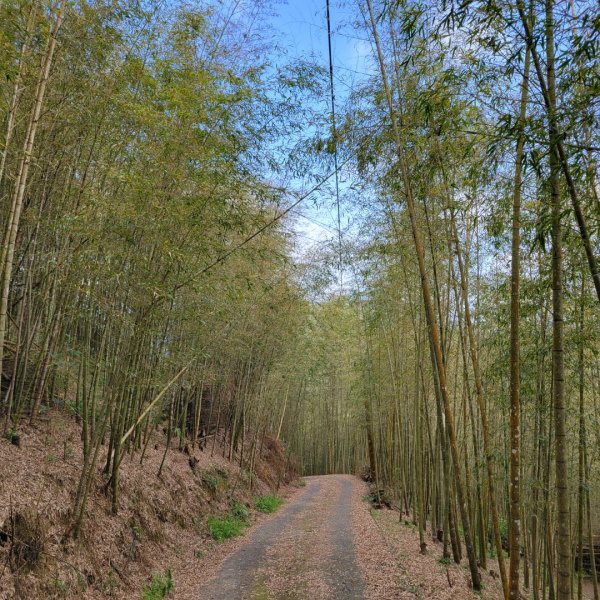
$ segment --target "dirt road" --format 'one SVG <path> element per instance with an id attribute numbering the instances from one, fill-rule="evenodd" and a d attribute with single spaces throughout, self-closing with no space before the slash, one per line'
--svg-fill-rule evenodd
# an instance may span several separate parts
<path id="1" fill-rule="evenodd" d="M 473 592 L 465 560 L 461 565 L 449 564 L 442 556 L 442 545 L 430 539 L 426 554 L 421 555 L 418 530 L 407 516 L 391 510 L 372 511 L 364 498 L 368 487 L 357 478 L 345 474 L 306 478 L 307 486 L 278 513 L 250 531 L 246 540 L 221 563 L 214 577 L 203 585 L 198 596 L 199 600 L 499 600 L 503 597 L 499 580 L 482 570 L 484 589 L 480 595 Z"/>
<path id="2" fill-rule="evenodd" d="M 200 589 L 199 600 L 263 600 L 274 598 L 289 600 L 312 599 L 335 599 L 358 600 L 363 598 L 364 583 L 357 563 L 352 528 L 352 502 L 361 483 L 354 477 L 340 475 L 306 478 L 307 485 L 302 494 L 284 508 L 270 521 L 251 532 L 246 543 L 224 561 L 215 577 Z"/>

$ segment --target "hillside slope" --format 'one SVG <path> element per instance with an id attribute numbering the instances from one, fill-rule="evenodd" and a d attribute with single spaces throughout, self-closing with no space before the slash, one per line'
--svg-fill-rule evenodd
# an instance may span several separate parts
<path id="1" fill-rule="evenodd" d="M 25 427 L 19 432 L 19 446 L 0 438 L 0 529 L 0 596 L 2 600 L 45 598 L 137 598 L 153 575 L 171 569 L 177 598 L 194 597 L 209 557 L 211 562 L 226 550 L 209 536 L 206 526 L 207 516 L 226 514 L 234 501 L 247 506 L 254 521 L 253 497 L 268 493 L 293 478 L 281 444 L 266 436 L 252 476 L 235 461 L 227 460 L 222 440 L 209 440 L 206 449 L 183 452 L 171 449 L 167 453 L 161 477 L 157 476 L 165 448 L 165 437 L 160 429 L 155 432 L 142 461 L 140 452 L 124 457 L 122 468 L 119 509 L 116 517 L 111 514 L 110 500 L 104 492 L 105 480 L 101 472 L 101 457 L 81 536 L 76 541 L 69 532 L 70 514 L 81 466 L 82 452 L 79 427 L 70 416 L 53 411 L 37 428 Z"/>

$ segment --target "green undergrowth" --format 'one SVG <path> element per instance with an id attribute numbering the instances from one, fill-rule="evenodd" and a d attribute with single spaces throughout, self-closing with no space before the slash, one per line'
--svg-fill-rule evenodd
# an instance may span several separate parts
<path id="1" fill-rule="evenodd" d="M 19 437 L 15 428 L 11 428 L 4 432 L 3 437 L 12 444 L 14 445 L 18 445 L 18 441 Z"/>
<path id="2" fill-rule="evenodd" d="M 145 586 L 141 594 L 142 600 L 160 600 L 168 596 L 174 588 L 171 569 L 167 569 L 164 575 L 159 573 L 154 574 L 150 583 Z"/>
<path id="3" fill-rule="evenodd" d="M 207 520 L 207 528 L 210 535 L 214 540 L 219 541 L 242 535 L 247 527 L 248 523 L 234 516 L 229 516 L 221 519 L 211 516 L 209 516 Z"/>
<path id="4" fill-rule="evenodd" d="M 215 541 L 221 541 L 244 534 L 246 528 L 250 526 L 251 522 L 251 518 L 250 511 L 246 505 L 232 498 L 227 515 L 220 517 L 212 515 L 207 517 L 206 526 L 209 534 Z M 255 497 L 254 506 L 257 511 L 264 513 L 274 513 L 284 501 L 280 497 L 273 495 Z"/>
<path id="5" fill-rule="evenodd" d="M 207 528 L 210 535 L 214 540 L 219 541 L 242 535 L 247 527 L 250 525 L 250 511 L 244 504 L 232 498 L 230 502 L 229 512 L 225 517 L 221 518 L 213 516 L 209 516 L 207 520 Z"/>
<path id="6" fill-rule="evenodd" d="M 229 477 L 227 472 L 219 468 L 212 468 L 203 472 L 200 477 L 203 487 L 215 498 L 222 497 L 223 494 L 227 493 L 230 487 Z"/>
<path id="7" fill-rule="evenodd" d="M 255 507 L 257 511 L 264 513 L 272 513 L 276 511 L 281 505 L 283 501 L 279 496 L 273 495 L 267 495 L 255 498 Z"/>
<path id="8" fill-rule="evenodd" d="M 243 504 L 236 500 L 233 500 L 230 505 L 230 516 L 244 523 L 249 524 L 250 518 L 250 513 L 247 507 Z"/>

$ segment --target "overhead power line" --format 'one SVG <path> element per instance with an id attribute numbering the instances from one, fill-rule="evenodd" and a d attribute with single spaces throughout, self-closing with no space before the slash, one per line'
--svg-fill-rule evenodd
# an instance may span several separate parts
<path id="1" fill-rule="evenodd" d="M 336 166 L 335 170 L 326 175 L 323 179 L 313 186 L 310 190 L 299 196 L 297 200 L 279 213 L 269 221 L 228 251 L 218 257 L 211 263 L 199 271 L 196 276 L 202 275 L 224 261 L 230 256 L 239 250 L 270 227 L 277 222 L 291 211 L 303 201 L 316 191 L 330 179 L 335 175 L 337 179 L 338 170 L 344 167 L 350 161 L 350 157 L 340 164 Z M 183 284 L 177 287 L 183 287 Z"/>
<path id="2" fill-rule="evenodd" d="M 337 216 L 338 238 L 340 290 L 341 294 L 343 287 L 342 249 L 341 221 L 340 210 L 339 183 L 337 141 L 337 134 L 335 104 L 334 77 L 333 67 L 332 44 L 330 8 L 330 0 L 326 0 L 326 14 L 328 41 L 329 72 L 330 80 L 331 111 L 332 121 L 332 130 L 335 174 L 335 183 Z"/>

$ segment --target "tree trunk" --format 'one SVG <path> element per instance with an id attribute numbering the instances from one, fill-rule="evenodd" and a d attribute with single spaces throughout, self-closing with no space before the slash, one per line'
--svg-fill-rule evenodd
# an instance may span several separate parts
<path id="1" fill-rule="evenodd" d="M 517 7 L 525 33 L 526 41 L 530 49 L 533 62 L 546 108 L 549 123 L 553 122 L 554 135 L 552 145 L 554 149 L 551 153 L 557 155 L 552 160 L 556 161 L 557 168 L 561 168 L 565 177 L 569 194 L 575 215 L 587 260 L 589 269 L 599 302 L 600 302 L 600 269 L 594 253 L 588 229 L 579 198 L 571 173 L 559 130 L 556 114 L 556 86 L 554 64 L 554 48 L 549 49 L 552 56 L 552 68 L 548 62 L 548 48 L 549 40 L 546 38 L 547 69 L 546 78 L 544 78 L 543 67 L 537 51 L 531 27 L 525 12 L 522 0 L 517 0 Z M 551 15 L 552 28 L 551 35 L 553 40 L 553 5 L 546 0 L 546 22 Z M 548 34 L 548 26 L 546 26 L 546 34 Z M 552 76 L 552 83 L 549 81 Z"/>
<path id="2" fill-rule="evenodd" d="M 477 590 L 481 590 L 481 580 L 478 568 L 467 510 L 463 485 L 461 464 L 457 443 L 454 417 L 447 385 L 445 365 L 443 363 L 439 329 L 436 323 L 435 314 L 431 298 L 430 286 L 425 263 L 424 249 L 418 222 L 411 185 L 409 172 L 403 149 L 388 81 L 371 0 L 367 0 L 368 11 L 373 32 L 382 79 L 393 129 L 397 152 L 410 219 L 413 238 L 421 280 L 423 298 L 434 347 L 434 356 L 432 356 L 432 367 L 437 368 L 444 407 L 447 428 L 450 438 L 450 449 L 455 472 L 456 489 L 470 568 L 473 588 Z"/>
<path id="3" fill-rule="evenodd" d="M 9 295 L 16 243 L 29 169 L 31 164 L 35 139 L 41 113 L 57 40 L 58 33 L 62 24 L 66 7 L 66 0 L 62 0 L 55 22 L 50 35 L 40 70 L 32 109 L 23 146 L 23 152 L 20 162 L 5 235 L 0 262 L 0 374 L 2 373 L 7 326 Z"/>
<path id="4" fill-rule="evenodd" d="M 553 0 L 546 0 L 545 5 L 546 55 L 549 107 L 548 116 L 550 173 L 549 178 L 552 218 L 552 292 L 553 314 L 553 404 L 555 424 L 555 457 L 557 504 L 557 551 L 558 555 L 557 572 L 557 600 L 571 600 L 571 577 L 570 516 L 567 464 L 566 412 L 564 388 L 563 257 L 561 216 L 562 208 L 558 175 L 560 166 L 557 145 L 558 139 L 554 50 L 554 27 Z"/>
<path id="5" fill-rule="evenodd" d="M 509 490 L 510 508 L 509 531 L 509 578 L 508 599 L 520 600 L 520 576 L 519 572 L 520 558 L 520 463 L 521 441 L 520 406 L 520 313 L 519 307 L 520 285 L 520 235 L 522 170 L 525 142 L 524 131 L 528 98 L 528 82 L 530 67 L 530 50 L 527 46 L 525 53 L 524 75 L 522 80 L 519 119 L 519 130 L 516 149 L 513 197 L 511 265 L 511 305 L 510 328 L 510 477 Z"/>

